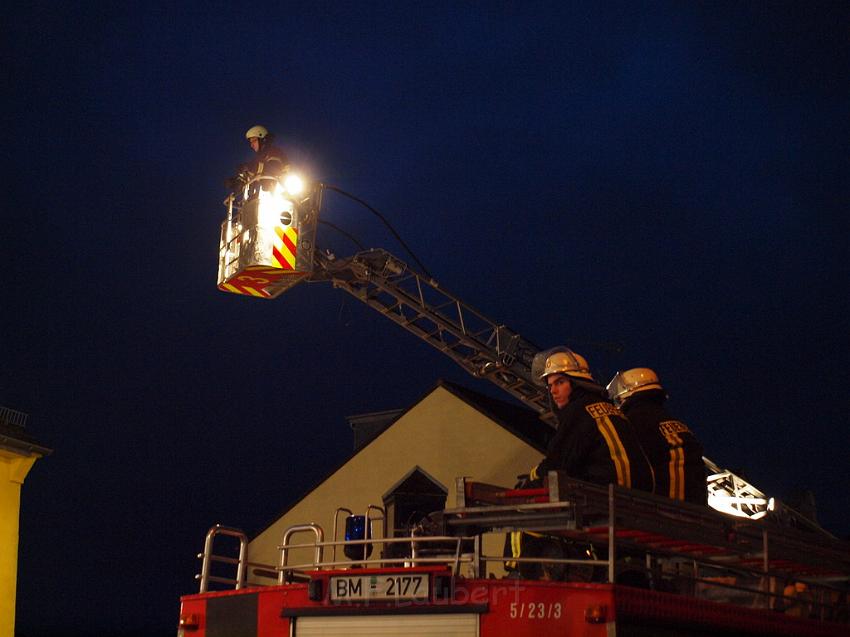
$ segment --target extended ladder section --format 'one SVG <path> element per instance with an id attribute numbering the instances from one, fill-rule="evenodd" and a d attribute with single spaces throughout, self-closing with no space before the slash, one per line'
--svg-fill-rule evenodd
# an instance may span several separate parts
<path id="1" fill-rule="evenodd" d="M 557 423 L 551 412 L 545 387 L 539 384 L 532 373 L 532 362 L 540 348 L 505 326 L 494 322 L 455 296 L 442 289 L 436 281 L 418 274 L 400 259 L 382 249 L 366 250 L 344 259 L 316 248 L 315 235 L 322 202 L 323 184 L 316 184 L 295 196 L 279 181 L 261 176 L 246 185 L 243 192 L 230 195 L 225 201 L 227 215 L 221 227 L 218 285 L 222 291 L 262 298 L 274 298 L 300 282 L 328 281 L 382 314 L 449 357 L 474 377 L 487 379 L 537 412 L 542 420 L 552 426 Z M 724 512 L 753 519 L 765 516 L 773 506 L 773 502 L 751 484 L 707 460 L 709 505 Z"/>
<path id="2" fill-rule="evenodd" d="M 459 507 L 445 511 L 445 523 L 450 531 L 466 534 L 489 532 L 531 531 L 607 550 L 608 581 L 616 581 L 614 569 L 618 555 L 640 556 L 646 564 L 647 575 L 681 579 L 681 574 L 661 573 L 656 565 L 689 563 L 688 586 L 719 587 L 746 591 L 762 598 L 764 607 L 781 610 L 788 600 L 785 594 L 787 587 L 804 587 L 820 606 L 824 618 L 838 617 L 847 622 L 850 575 L 850 545 L 816 530 L 803 530 L 777 524 L 770 517 L 759 521 L 722 514 L 711 509 L 612 485 L 604 487 L 575 480 L 560 472 L 550 472 L 540 489 L 509 489 L 458 478 L 456 497 Z M 500 555 L 482 560 L 504 560 Z"/>
<path id="3" fill-rule="evenodd" d="M 435 281 L 427 279 L 409 268 L 405 263 L 384 250 L 374 249 L 361 252 L 349 258 L 334 259 L 317 252 L 317 269 L 325 274 L 314 272 L 312 280 L 330 279 L 333 284 L 384 315 L 451 358 L 473 376 L 487 379 L 542 414 L 549 410 L 544 388 L 531 376 L 531 363 L 539 348 L 506 327 L 495 323 L 473 308 L 439 287 Z"/>

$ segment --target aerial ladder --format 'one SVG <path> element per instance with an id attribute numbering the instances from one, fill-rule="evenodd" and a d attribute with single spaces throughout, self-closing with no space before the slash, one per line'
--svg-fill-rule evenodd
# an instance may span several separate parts
<path id="1" fill-rule="evenodd" d="M 316 182 L 308 184 L 292 173 L 278 179 L 260 176 L 249 181 L 240 192 L 230 194 L 223 202 L 228 212 L 221 226 L 218 275 L 219 290 L 263 299 L 274 299 L 300 282 L 328 282 L 362 302 L 452 359 L 472 376 L 485 379 L 536 411 L 548 426 L 557 426 L 544 387 L 532 374 L 532 362 L 541 349 L 510 328 L 495 322 L 445 289 L 432 278 L 419 273 L 401 259 L 382 249 L 365 249 L 344 258 L 317 246 L 316 237 L 326 185 Z M 776 501 L 739 476 L 705 458 L 709 506 L 731 515 L 759 519 L 778 508 Z M 784 506 L 781 513 L 799 525 L 816 526 Z"/>

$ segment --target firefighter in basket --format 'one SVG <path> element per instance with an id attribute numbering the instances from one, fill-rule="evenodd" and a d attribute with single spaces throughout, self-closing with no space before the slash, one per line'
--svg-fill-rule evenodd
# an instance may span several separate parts
<path id="1" fill-rule="evenodd" d="M 226 185 L 231 190 L 238 190 L 257 177 L 272 177 L 277 180 L 288 170 L 289 166 L 288 158 L 283 150 L 274 144 L 274 135 L 265 127 L 261 125 L 255 125 L 246 131 L 245 136 L 255 155 L 254 161 L 240 166 L 237 175 L 228 179 Z M 273 190 L 275 182 L 273 179 L 260 179 L 258 183 L 262 189 L 268 191 Z"/>

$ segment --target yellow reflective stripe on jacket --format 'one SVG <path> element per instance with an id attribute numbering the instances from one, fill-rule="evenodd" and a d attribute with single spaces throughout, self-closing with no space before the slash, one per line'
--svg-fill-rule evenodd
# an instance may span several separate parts
<path id="1" fill-rule="evenodd" d="M 685 500 L 684 450 L 681 447 L 670 448 L 669 475 L 670 480 L 669 493 L 670 499 Z"/>
<path id="2" fill-rule="evenodd" d="M 517 558 L 521 557 L 521 532 L 510 532 L 511 546 L 511 552 L 513 557 Z M 507 563 L 510 568 L 515 568 L 517 564 L 514 560 Z"/>
<path id="3" fill-rule="evenodd" d="M 598 429 L 605 440 L 609 450 L 609 454 L 616 471 L 618 484 L 631 489 L 630 463 L 624 447 L 611 420 L 608 416 L 604 416 L 595 418 Z"/>
<path id="4" fill-rule="evenodd" d="M 527 531 L 515 531 L 510 533 L 511 549 L 512 557 L 517 558 L 522 557 L 522 541 L 523 535 L 527 535 L 539 538 L 546 537 L 542 533 Z M 515 561 L 507 561 L 505 565 L 509 568 L 515 568 L 517 564 Z"/>

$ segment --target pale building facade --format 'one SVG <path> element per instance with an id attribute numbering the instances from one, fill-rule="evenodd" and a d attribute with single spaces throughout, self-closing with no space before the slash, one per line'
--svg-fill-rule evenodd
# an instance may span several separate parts
<path id="1" fill-rule="evenodd" d="M 445 501 L 432 510 L 455 507 L 455 478 L 465 475 L 484 482 L 512 486 L 519 474 L 525 473 L 541 459 L 550 430 L 532 411 L 493 399 L 451 383 L 443 381 L 382 429 L 344 462 L 249 543 L 248 558 L 250 562 L 274 566 L 279 560 L 279 547 L 285 530 L 294 524 L 315 523 L 323 528 L 326 540 L 332 540 L 335 512 L 342 506 L 361 516 L 371 504 L 383 508 L 389 497 L 391 511 L 394 492 L 415 483 L 432 494 L 445 493 Z M 310 561 L 313 551 L 305 550 L 291 552 L 289 565 Z M 338 539 L 342 539 L 345 515 L 340 515 Z M 502 546 L 485 546 L 485 553 L 501 552 Z M 298 535 L 303 542 L 313 541 L 311 535 Z M 252 570 L 248 580 L 260 581 Z M 339 550 L 337 560 L 344 559 Z"/>

